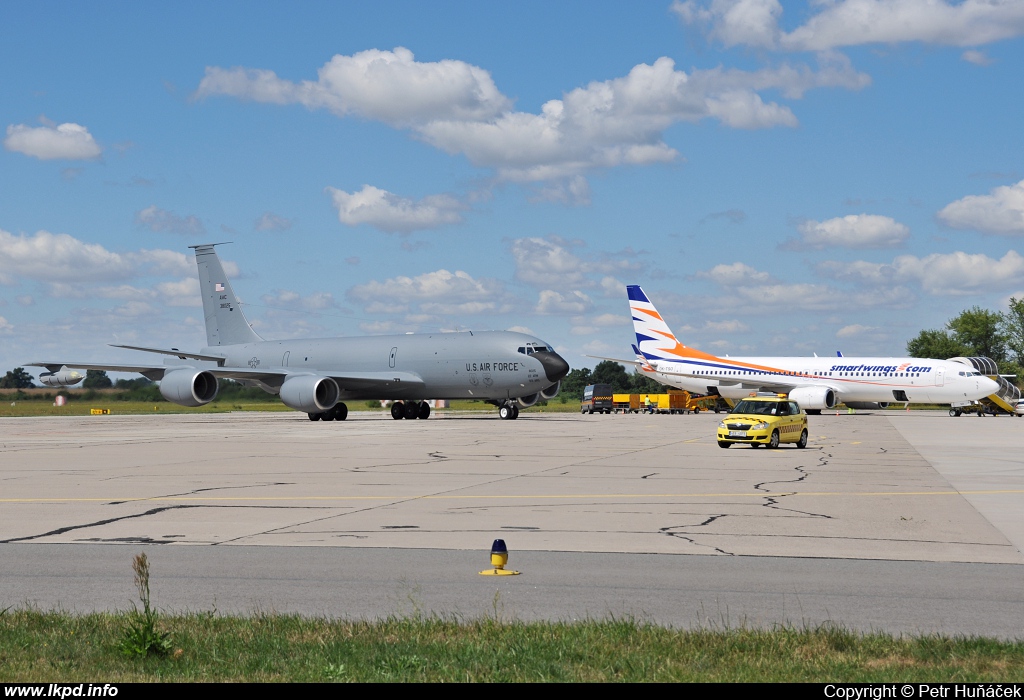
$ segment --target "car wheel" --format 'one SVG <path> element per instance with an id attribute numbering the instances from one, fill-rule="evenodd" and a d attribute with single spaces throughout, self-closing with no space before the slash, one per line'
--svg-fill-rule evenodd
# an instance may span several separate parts
<path id="1" fill-rule="evenodd" d="M 772 432 L 770 439 L 769 446 L 771 448 L 778 448 L 780 443 L 780 434 L 777 429 Z"/>
<path id="2" fill-rule="evenodd" d="M 700 409 L 699 407 L 695 407 L 693 410 L 693 414 L 696 415 L 700 413 Z"/>
<path id="3" fill-rule="evenodd" d="M 731 443 L 727 441 L 723 441 L 719 440 L 718 443 L 719 447 L 728 449 L 731 445 Z"/>
<path id="4" fill-rule="evenodd" d="M 950 417 L 954 417 L 958 416 L 958 412 L 954 408 L 950 408 L 948 414 Z"/>
<path id="5" fill-rule="evenodd" d="M 802 449 L 807 447 L 808 439 L 808 432 L 805 428 L 801 434 L 800 438 L 796 444 L 798 448 Z"/>

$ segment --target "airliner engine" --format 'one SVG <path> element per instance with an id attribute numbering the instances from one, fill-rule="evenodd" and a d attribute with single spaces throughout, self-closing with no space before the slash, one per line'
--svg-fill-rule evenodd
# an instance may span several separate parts
<path id="1" fill-rule="evenodd" d="M 75 370 L 69 370 L 64 366 L 58 371 L 41 373 L 39 377 L 39 381 L 48 386 L 55 387 L 62 387 L 75 385 L 85 379 L 86 375 Z"/>
<path id="2" fill-rule="evenodd" d="M 516 398 L 516 401 L 521 408 L 528 408 L 536 404 L 540 397 L 540 393 L 536 393 L 531 395 Z"/>
<path id="3" fill-rule="evenodd" d="M 187 407 L 197 407 L 207 404 L 216 397 L 218 390 L 218 383 L 216 377 L 210 372 L 196 370 L 192 368 L 181 368 L 169 371 L 165 373 L 160 383 L 160 393 L 169 401 Z"/>
<path id="4" fill-rule="evenodd" d="M 811 409 L 829 409 L 834 408 L 837 403 L 837 398 L 834 390 L 827 387 L 800 387 L 789 391 L 789 399 L 797 402 L 804 410 Z"/>
<path id="5" fill-rule="evenodd" d="M 558 395 L 560 388 L 560 381 L 559 381 L 543 390 L 539 393 L 544 400 L 550 400 L 554 398 Z"/>
<path id="6" fill-rule="evenodd" d="M 332 378 L 309 374 L 288 377 L 281 387 L 280 392 L 280 397 L 283 403 L 290 408 L 308 413 L 320 413 L 331 409 L 339 401 L 340 393 L 338 385 Z"/>

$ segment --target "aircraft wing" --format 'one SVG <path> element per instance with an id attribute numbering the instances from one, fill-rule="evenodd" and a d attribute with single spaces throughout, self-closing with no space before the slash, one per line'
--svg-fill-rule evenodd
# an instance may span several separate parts
<path id="1" fill-rule="evenodd" d="M 184 351 L 174 348 L 166 349 L 127 345 L 111 344 L 111 347 L 130 349 L 140 351 L 166 355 L 175 356 L 181 359 L 192 359 L 217 362 L 219 365 L 223 365 L 226 357 L 214 355 L 206 355 Z"/>
<path id="2" fill-rule="evenodd" d="M 159 380 L 168 368 L 164 365 L 146 364 L 122 364 L 58 361 L 39 361 L 37 362 L 24 363 L 24 366 L 44 367 L 48 372 L 57 372 L 63 367 L 78 369 L 110 371 L 142 374 L 151 380 Z"/>
<path id="3" fill-rule="evenodd" d="M 313 369 L 306 371 L 297 371 L 293 368 L 255 369 L 245 368 L 211 367 L 205 369 L 217 377 L 257 380 L 273 386 L 280 386 L 289 375 L 297 375 L 312 374 L 329 377 L 335 380 L 341 390 L 361 390 L 387 387 L 392 388 L 398 382 L 404 386 L 417 387 L 424 385 L 423 379 L 417 374 L 399 371 L 381 372 L 352 372 L 320 371 Z"/>
<path id="4" fill-rule="evenodd" d="M 800 377 L 794 376 L 785 380 L 773 379 L 771 375 L 764 377 L 741 376 L 734 377 L 718 377 L 717 381 L 729 384 L 762 389 L 772 391 L 788 392 L 791 390 L 808 384 L 800 381 Z M 658 373 L 666 375 L 700 379 L 707 379 L 708 377 L 691 373 L 677 372 L 660 369 L 656 369 Z M 828 386 L 839 394 L 840 389 L 834 386 Z"/>
<path id="5" fill-rule="evenodd" d="M 207 371 L 219 378 L 258 380 L 272 386 L 280 386 L 289 375 L 316 374 L 333 378 L 342 390 L 357 390 L 390 387 L 397 383 L 412 387 L 422 386 L 424 382 L 420 376 L 414 373 L 397 371 L 383 372 L 354 372 L 318 371 L 314 369 L 307 372 L 283 368 L 256 369 L 245 367 L 211 367 L 198 363 L 194 367 Z M 41 361 L 23 364 L 26 366 L 44 367 L 51 372 L 59 371 L 63 367 L 78 369 L 138 373 L 154 381 L 160 380 L 167 371 L 191 365 L 119 364 L 64 361 Z"/>

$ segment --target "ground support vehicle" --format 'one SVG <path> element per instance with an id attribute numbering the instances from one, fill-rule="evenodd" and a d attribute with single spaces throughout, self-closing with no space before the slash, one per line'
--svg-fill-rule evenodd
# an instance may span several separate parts
<path id="1" fill-rule="evenodd" d="M 717 432 L 717 440 L 720 447 L 728 448 L 733 444 L 750 444 L 753 448 L 764 444 L 771 448 L 776 448 L 783 443 L 795 443 L 798 448 L 806 448 L 808 441 L 808 426 L 807 415 L 796 402 L 780 396 L 772 395 L 752 397 L 740 400 L 725 418 L 719 424 Z"/>
<path id="2" fill-rule="evenodd" d="M 977 401 L 959 402 L 950 405 L 949 414 L 952 417 L 959 417 L 965 414 L 973 414 L 983 418 L 986 414 L 992 416 L 1007 415 L 1015 417 L 1024 413 L 1024 401 L 1018 402 L 1015 406 L 1015 410 L 1012 412 L 1007 411 L 1000 406 L 985 399 Z"/>
<path id="3" fill-rule="evenodd" d="M 585 386 L 583 397 L 581 404 L 581 414 L 606 413 L 611 414 L 613 406 L 613 397 L 611 385 L 605 384 L 598 384 Z"/>
<path id="4" fill-rule="evenodd" d="M 676 414 L 699 413 L 703 411 L 713 410 L 716 404 L 717 397 L 711 396 L 693 395 L 685 391 L 672 391 L 664 394 L 613 394 L 613 410 L 617 413 L 639 413 L 646 412 L 664 414 Z M 651 403 L 649 412 L 646 404 L 647 397 Z"/>
<path id="5" fill-rule="evenodd" d="M 616 413 L 638 413 L 640 409 L 640 394 L 613 394 L 613 411 Z"/>

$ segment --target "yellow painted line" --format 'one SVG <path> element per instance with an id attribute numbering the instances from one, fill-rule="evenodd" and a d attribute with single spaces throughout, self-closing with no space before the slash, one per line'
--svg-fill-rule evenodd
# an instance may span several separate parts
<path id="1" fill-rule="evenodd" d="M 903 496 L 955 496 L 1024 494 L 1024 489 L 1006 489 L 1002 490 L 938 491 L 918 491 L 904 492 L 896 491 L 874 492 L 789 492 L 699 493 L 549 494 L 503 495 L 486 494 L 478 495 L 405 495 L 383 496 L 311 496 L 191 497 L 185 496 L 151 497 L 67 498 L 28 498 L 0 499 L 0 503 L 44 503 L 137 502 L 228 502 L 363 501 L 414 500 L 542 500 L 565 499 L 601 499 L 624 498 L 635 499 L 668 498 L 758 498 L 783 496 L 790 497 L 880 497 Z"/>

